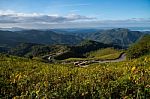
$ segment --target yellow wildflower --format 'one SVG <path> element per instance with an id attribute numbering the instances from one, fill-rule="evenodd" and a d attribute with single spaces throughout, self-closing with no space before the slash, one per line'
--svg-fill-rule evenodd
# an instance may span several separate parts
<path id="1" fill-rule="evenodd" d="M 131 71 L 133 71 L 131 72 L 135 71 L 136 67 L 134 67 L 136 66 L 132 67 Z"/>

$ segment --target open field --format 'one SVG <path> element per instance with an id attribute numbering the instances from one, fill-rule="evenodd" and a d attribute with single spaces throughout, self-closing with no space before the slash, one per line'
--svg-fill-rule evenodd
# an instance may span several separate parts
<path id="1" fill-rule="evenodd" d="M 37 61 L 24 58 L 15 57 L 3 55 L 1 55 L 0 60 L 0 87 L 1 91 L 0 94 L 0 98 L 36 98 L 63 98 L 90 98 L 94 99 L 101 98 L 126 98 L 124 99 L 131 98 L 146 98 L 150 97 L 150 77 L 149 79 L 150 73 L 150 56 L 148 55 L 137 59 L 125 61 L 126 62 L 110 63 L 96 64 L 92 64 L 88 67 L 84 68 L 76 67 L 72 64 L 65 64 L 67 65 L 59 64 L 50 64 L 44 63 Z"/>

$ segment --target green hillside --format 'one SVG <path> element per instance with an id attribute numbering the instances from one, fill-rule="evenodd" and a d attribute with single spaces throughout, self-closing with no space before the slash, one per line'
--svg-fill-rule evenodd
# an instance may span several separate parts
<path id="1" fill-rule="evenodd" d="M 13 47 L 21 43 L 30 43 L 45 44 L 50 44 L 48 45 L 55 44 L 63 44 L 74 45 L 79 44 L 82 40 L 82 38 L 76 36 L 61 34 L 56 33 L 52 31 L 48 31 L 36 30 L 30 30 L 14 31 L 16 32 L 12 31 L 1 31 L 0 29 L 0 46 L 9 47 Z"/>
<path id="2" fill-rule="evenodd" d="M 89 40 L 85 40 L 83 41 L 78 45 L 77 46 L 61 45 L 63 44 L 59 45 L 47 45 L 43 44 L 29 43 L 21 43 L 19 44 L 15 47 L 7 49 L 7 48 L 0 47 L 0 52 L 1 52 L 17 56 L 24 57 L 31 57 L 29 58 L 36 57 L 43 58 L 47 60 L 48 56 L 50 56 L 54 58 L 52 59 L 61 60 L 69 58 L 86 58 L 88 57 L 84 54 L 91 52 L 92 51 L 100 50 L 99 49 L 111 47 L 115 49 L 119 49 L 123 47 L 121 47 L 116 45 L 109 44 L 105 44 L 94 41 Z"/>
<path id="3" fill-rule="evenodd" d="M 81 99 L 90 98 L 94 99 L 103 98 L 123 98 L 127 99 L 129 98 L 144 99 L 148 99 L 150 96 L 150 77 L 149 79 L 150 73 L 150 56 L 146 56 L 130 61 L 115 63 L 92 64 L 85 68 L 76 67 L 72 64 L 50 64 L 44 63 L 34 60 L 5 55 L 0 54 L 0 59 L 0 98 L 15 98 L 13 99 L 24 98 L 28 99 L 31 98 L 51 98 L 64 99 L 68 98 Z"/>
<path id="4" fill-rule="evenodd" d="M 78 44 L 85 39 L 87 39 L 103 43 L 108 44 L 113 44 L 124 47 L 127 47 L 135 42 L 144 34 L 143 32 L 135 31 L 131 31 L 127 29 L 123 28 L 114 28 L 116 29 L 100 30 L 82 30 L 78 29 L 80 30 L 68 31 L 70 30 L 63 31 L 63 33 L 59 33 L 62 31 L 60 30 L 39 30 L 31 30 L 13 31 L 4 31 L 0 30 L 0 46 L 7 47 L 13 47 L 21 43 L 29 43 L 46 44 L 59 44 L 76 45 Z"/>
<path id="5" fill-rule="evenodd" d="M 123 51 L 112 48 L 104 48 L 106 49 L 101 49 L 87 53 L 86 52 L 86 56 L 89 58 L 100 59 L 104 60 L 107 59 L 114 59 L 118 58 Z"/>
<path id="6" fill-rule="evenodd" d="M 128 47 L 131 43 L 132 44 L 138 40 L 143 34 L 142 32 L 136 31 L 131 31 L 127 29 L 121 28 L 115 28 L 117 29 L 102 30 L 98 32 L 88 34 L 87 36 L 86 34 L 86 38 L 100 42 L 107 44 L 114 44 L 119 45 L 124 47 Z"/>
<path id="7" fill-rule="evenodd" d="M 76 46 L 70 46 L 70 50 L 65 52 L 66 53 L 63 53 L 55 57 L 55 59 L 62 60 L 69 58 L 87 58 L 85 54 L 89 52 L 98 50 L 99 49 L 105 48 L 112 47 L 116 49 L 119 49 L 123 47 L 121 47 L 116 45 L 110 44 L 105 44 L 98 42 L 90 40 L 85 40 L 83 41 L 82 41 L 80 45 Z"/>
<path id="8" fill-rule="evenodd" d="M 46 45 L 42 44 L 28 43 L 22 43 L 17 46 L 13 48 L 9 51 L 9 54 L 23 57 L 27 57 L 31 56 L 36 57 L 41 57 L 47 55 L 54 54 L 67 51 L 68 50 L 70 50 L 68 49 L 70 48 L 65 45 Z"/>
<path id="9" fill-rule="evenodd" d="M 127 54 L 128 58 L 132 59 L 133 58 L 137 58 L 146 54 L 150 54 L 150 35 L 144 35 L 141 39 L 131 46 L 129 48 L 127 51 Z"/>
<path id="10" fill-rule="evenodd" d="M 5 38 L 0 40 L 0 51 L 7 54 L 0 54 L 0 99 L 148 99 L 150 96 L 150 39 L 150 35 L 141 36 L 140 32 L 132 32 L 128 30 L 120 29 L 115 29 L 113 30 L 107 30 L 106 34 L 108 33 L 112 38 L 122 40 L 121 43 L 113 43 L 106 44 L 99 42 L 91 40 L 83 40 L 80 44 L 76 45 L 63 45 L 65 44 L 57 45 L 58 44 L 51 45 L 46 41 L 51 37 L 50 41 L 55 41 L 62 42 L 57 39 L 53 40 L 53 36 L 48 32 L 43 33 L 38 31 L 36 35 L 34 30 L 29 32 L 33 34 L 29 36 L 27 32 L 20 32 L 26 37 L 20 38 L 21 37 L 19 32 L 14 32 L 18 34 L 17 36 L 13 35 L 9 35 L 10 31 L 5 31 L 5 35 L 1 34 L 1 38 Z M 108 61 L 104 62 L 104 60 L 113 60 L 119 57 L 124 51 L 125 51 L 127 55 L 130 60 L 117 61 L 113 62 Z M 122 50 L 122 45 L 120 46 L 117 44 L 123 44 L 123 46 L 131 44 L 138 39 L 138 41 L 134 44 L 130 46 L 127 50 Z M 63 38 L 63 42 L 67 42 L 67 44 L 72 42 L 69 42 L 72 38 L 67 39 Z M 20 39 L 21 41 L 26 40 L 31 43 L 25 42 L 15 42 Z M 15 47 L 11 48 L 9 47 L 15 45 Z M 49 36 L 45 37 L 45 33 Z M 9 43 L 5 41 L 10 40 Z M 81 63 L 76 65 L 75 63 Z M 102 63 L 99 61 L 103 60 Z M 37 43 L 32 43 L 35 41 Z M 109 34 L 111 31 L 112 34 Z M 116 32 L 118 33 L 116 36 Z M 42 39 L 47 38 L 44 40 Z M 7 43 L 9 46 L 8 48 Z M 87 62 L 84 64 L 82 63 Z"/>
<path id="11" fill-rule="evenodd" d="M 82 58 L 69 58 L 64 60 L 67 61 L 82 61 L 85 60 L 83 61 L 90 60 L 111 60 L 119 58 L 120 56 L 123 52 L 123 50 L 116 49 L 109 47 L 111 48 L 107 47 L 109 48 L 103 48 L 96 50 L 88 52 L 83 55 L 86 57 Z"/>

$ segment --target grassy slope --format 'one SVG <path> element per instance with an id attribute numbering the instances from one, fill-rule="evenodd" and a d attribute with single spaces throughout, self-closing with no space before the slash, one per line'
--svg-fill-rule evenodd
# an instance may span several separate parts
<path id="1" fill-rule="evenodd" d="M 146 98 L 150 97 L 150 56 L 145 56 L 141 58 L 132 60 L 130 61 L 115 63 L 93 64 L 86 68 L 82 68 L 74 67 L 70 64 L 66 65 L 58 64 L 48 64 L 36 61 L 37 60 L 32 60 L 15 57 L 9 57 L 1 55 L 0 58 L 0 98 L 5 97 L 5 98 L 12 97 L 28 98 L 35 97 L 44 98 L 42 97 L 53 98 L 90 98 L 94 99 L 101 98 L 126 98 L 124 99 L 131 98 Z"/>
<path id="2" fill-rule="evenodd" d="M 136 58 L 140 57 L 145 54 L 149 54 L 150 52 L 150 35 L 144 35 L 141 39 L 131 46 L 129 48 L 127 51 L 127 57 L 130 59 Z"/>
<path id="3" fill-rule="evenodd" d="M 121 53 L 121 51 L 111 48 L 104 48 L 106 49 L 102 49 L 95 51 L 91 52 L 87 54 L 89 58 L 93 58 L 106 59 L 113 59 L 118 58 Z"/>
<path id="4" fill-rule="evenodd" d="M 69 58 L 65 60 L 69 61 L 84 60 L 101 59 L 100 60 L 114 59 L 118 58 L 123 51 L 114 49 L 115 48 L 103 48 L 105 49 L 100 49 L 96 51 L 91 51 L 93 52 L 86 53 L 87 58 Z"/>

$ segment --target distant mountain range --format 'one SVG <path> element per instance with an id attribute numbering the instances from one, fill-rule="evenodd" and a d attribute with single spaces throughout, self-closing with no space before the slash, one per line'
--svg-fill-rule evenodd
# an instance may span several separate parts
<path id="1" fill-rule="evenodd" d="M 131 44 L 135 42 L 141 37 L 145 34 L 149 34 L 149 31 L 144 32 L 136 31 L 132 31 L 128 29 L 120 28 L 117 28 L 113 29 L 108 29 L 104 30 L 100 29 L 60 29 L 42 30 L 25 30 L 13 31 L 0 30 L 0 47 L 13 47 L 21 43 L 30 43 L 43 44 L 50 45 L 61 44 L 72 45 L 76 45 L 80 44 L 83 40 L 88 39 L 86 40 L 91 40 L 106 44 L 111 44 L 120 46 L 127 47 Z"/>
<path id="2" fill-rule="evenodd" d="M 87 30 L 82 29 L 72 30 L 73 31 L 69 30 L 56 30 L 54 31 L 60 33 L 64 34 L 68 34 L 76 36 L 81 37 L 84 39 L 87 39 L 103 43 L 108 44 L 113 44 L 121 46 L 127 47 L 131 44 L 135 42 L 137 40 L 142 36 L 145 34 L 146 34 L 150 33 L 149 31 L 139 32 L 141 31 L 132 31 L 128 29 L 122 28 L 117 28 L 113 29 L 100 30 L 96 29 L 98 30 L 94 29 L 96 30 L 92 29 L 85 29 Z"/>
<path id="3" fill-rule="evenodd" d="M 63 44 L 74 45 L 80 43 L 82 40 L 82 38 L 70 35 L 60 34 L 57 33 L 49 30 L 49 31 L 33 30 L 24 30 L 20 31 L 0 31 L 0 46 L 4 46 L 8 47 L 17 45 L 21 43 L 30 43 L 45 44 L 51 45 L 52 44 Z"/>
<path id="4" fill-rule="evenodd" d="M 138 31 L 130 31 L 129 29 L 117 28 L 118 29 L 113 29 L 100 31 L 95 33 L 91 33 L 85 36 L 85 38 L 92 40 L 94 40 L 102 43 L 109 44 L 113 44 L 125 47 L 127 47 L 131 44 L 133 43 L 141 37 L 143 36 L 143 33 Z"/>
<path id="5" fill-rule="evenodd" d="M 120 28 L 115 28 L 117 29 L 97 30 L 93 29 L 89 29 L 83 30 L 85 29 L 71 30 L 73 29 L 67 30 L 58 30 L 54 29 L 50 30 L 28 30 L 12 31 L 8 31 L 0 30 L 0 52 L 4 52 L 5 53 L 19 56 L 30 57 L 30 56 L 35 57 L 45 57 L 47 60 L 47 55 L 52 55 L 54 59 L 62 60 L 63 59 L 76 57 L 79 58 L 85 57 L 84 54 L 88 52 L 98 50 L 98 49 L 111 47 L 119 49 L 129 47 L 129 46 L 137 41 L 146 34 L 149 34 L 149 32 L 132 31 L 128 29 Z"/>

